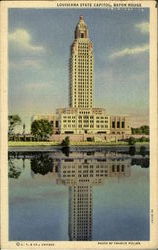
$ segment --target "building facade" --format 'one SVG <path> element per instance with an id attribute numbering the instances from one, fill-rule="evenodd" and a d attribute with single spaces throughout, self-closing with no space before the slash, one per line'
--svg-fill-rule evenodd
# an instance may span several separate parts
<path id="1" fill-rule="evenodd" d="M 94 61 L 93 53 L 93 45 L 88 36 L 88 28 L 84 21 L 83 16 L 80 16 L 80 18 L 79 22 L 76 27 L 75 32 L 75 39 L 71 47 L 70 66 L 70 92 L 69 94 L 70 98 L 69 103 L 70 107 L 85 108 L 92 108 L 93 106 L 93 71 L 94 73 L 93 64 L 93 59 Z"/>
<path id="2" fill-rule="evenodd" d="M 89 38 L 89 33 L 88 28 L 84 20 L 83 16 L 80 16 L 79 21 L 75 29 L 75 35 L 74 40 L 71 46 L 70 52 L 69 73 L 69 107 L 65 108 L 60 108 L 56 110 L 56 114 L 48 115 L 37 115 L 33 117 L 33 120 L 46 119 L 50 121 L 52 125 L 53 133 L 56 134 L 74 134 L 78 135 L 89 134 L 93 135 L 98 134 L 109 134 L 122 135 L 122 136 L 131 134 L 131 130 L 127 116 L 110 116 L 104 108 L 100 108 L 94 107 L 93 93 L 94 91 L 94 82 L 93 78 L 94 70 L 94 63 L 93 46 L 92 42 Z"/>
<path id="3" fill-rule="evenodd" d="M 59 111 L 61 124 L 60 125 L 60 130 L 62 134 L 91 134 L 100 133 L 109 134 L 110 132 L 110 118 L 106 113 L 104 109 L 86 108 L 82 109 L 80 108 L 76 108 L 72 109 L 72 107 L 69 111 L 69 109 L 65 109 L 65 112 L 61 111 Z"/>

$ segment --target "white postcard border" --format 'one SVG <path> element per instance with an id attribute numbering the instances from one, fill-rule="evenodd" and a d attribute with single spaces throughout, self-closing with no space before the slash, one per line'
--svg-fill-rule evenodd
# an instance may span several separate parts
<path id="1" fill-rule="evenodd" d="M 113 248 L 122 249 L 126 248 L 137 249 L 141 248 L 145 249 L 158 248 L 158 192 L 157 194 L 158 187 L 158 119 L 157 110 L 158 106 L 157 99 L 157 56 L 157 16 L 156 1 L 105 1 L 101 0 L 97 1 L 67 1 L 63 0 L 61 1 L 2 1 L 1 4 L 1 74 L 1 97 L 0 101 L 1 105 L 1 125 L 0 129 L 1 139 L 1 151 L 0 149 L 1 156 L 0 160 L 1 166 L 1 236 L 1 245 L 2 249 L 23 249 L 42 248 L 49 249 L 47 248 L 64 249 L 82 249 L 86 248 L 91 249 L 106 249 Z M 151 237 L 150 241 L 132 242 L 115 242 L 105 241 L 98 242 L 94 241 L 88 242 L 51 241 L 27 242 L 14 242 L 8 241 L 8 186 L 7 159 L 8 155 L 7 128 L 8 102 L 8 84 L 7 86 L 8 78 L 8 71 L 7 73 L 8 66 L 7 55 L 8 45 L 7 37 L 8 31 L 7 27 L 8 19 L 8 8 L 63 8 L 81 8 L 74 5 L 83 3 L 82 9 L 83 8 L 87 8 L 86 3 L 89 4 L 91 3 L 93 7 L 87 7 L 90 8 L 94 8 L 94 2 L 95 3 L 106 4 L 106 6 L 109 4 L 113 6 L 116 2 L 121 5 L 117 8 L 122 8 L 123 3 L 129 4 L 127 3 L 135 4 L 135 8 L 141 4 L 141 7 L 145 7 L 150 8 L 150 128 L 151 132 L 150 139 L 151 161 L 150 176 L 150 237 Z M 71 2 L 72 6 L 68 6 Z M 61 2 L 61 7 L 58 6 Z M 103 7 L 95 7 L 96 8 L 103 8 Z M 64 3 L 68 5 L 63 6 Z M 105 9 L 110 7 L 104 7 Z"/>

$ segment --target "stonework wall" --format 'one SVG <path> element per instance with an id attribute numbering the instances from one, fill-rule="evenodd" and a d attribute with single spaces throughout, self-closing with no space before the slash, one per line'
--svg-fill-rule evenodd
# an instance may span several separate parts
<path id="1" fill-rule="evenodd" d="M 55 141 L 60 142 L 68 136 L 70 139 L 70 143 L 71 141 L 76 142 L 91 141 L 100 142 L 116 142 L 121 139 L 129 138 L 132 135 L 113 135 L 97 134 L 98 135 L 90 134 L 61 134 L 57 135 L 53 134 L 50 139 L 50 141 Z"/>

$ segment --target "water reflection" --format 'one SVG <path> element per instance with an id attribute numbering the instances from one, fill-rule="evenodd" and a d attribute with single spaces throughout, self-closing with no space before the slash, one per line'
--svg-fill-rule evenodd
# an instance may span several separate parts
<path id="1" fill-rule="evenodd" d="M 92 158 L 87 156 L 87 157 L 82 158 L 82 155 L 81 159 L 77 153 L 76 158 L 64 159 L 60 160 L 60 166 L 58 174 L 57 183 L 62 184 L 69 186 L 69 239 L 74 241 L 85 240 L 89 241 L 92 240 L 93 211 L 93 186 L 100 185 L 104 182 L 107 177 L 126 177 L 130 176 L 130 159 L 105 157 L 104 155 L 100 155 Z"/>
<path id="2" fill-rule="evenodd" d="M 93 227 L 93 187 L 98 185 L 102 185 L 107 180 L 105 179 L 113 178 L 117 181 L 121 181 L 125 178 L 127 178 L 131 175 L 132 169 L 132 165 L 141 165 L 141 167 L 145 168 L 149 167 L 149 159 L 150 158 L 138 155 L 132 158 L 129 154 L 125 154 L 102 152 L 87 152 L 69 152 L 69 158 L 67 152 L 64 155 L 63 153 L 53 154 L 49 153 L 32 155 L 25 155 L 25 158 L 30 158 L 31 168 L 32 172 L 34 175 L 38 174 L 45 175 L 52 172 L 56 179 L 56 183 L 59 185 L 63 185 L 68 186 L 69 190 L 69 222 L 68 226 L 69 240 L 74 241 L 89 241 L 93 239 L 92 235 Z M 13 159 L 9 159 L 9 177 L 14 178 L 18 178 L 23 170 L 24 169 L 17 169 L 13 163 Z M 23 168 L 25 168 L 25 160 L 23 160 Z M 21 157 L 23 159 L 22 154 Z"/>
<path id="3" fill-rule="evenodd" d="M 23 159 L 23 170 L 21 167 L 17 167 L 15 161 L 12 159 L 10 157 L 8 162 L 9 168 L 8 177 L 11 178 L 18 179 L 22 172 L 25 167 L 25 159 Z"/>
<path id="4" fill-rule="evenodd" d="M 37 158 L 33 157 L 35 158 L 31 159 L 31 169 L 35 174 L 40 173 L 38 174 L 44 175 L 49 174 L 47 173 L 52 172 L 53 166 L 53 159 L 47 155 L 40 154 Z"/>

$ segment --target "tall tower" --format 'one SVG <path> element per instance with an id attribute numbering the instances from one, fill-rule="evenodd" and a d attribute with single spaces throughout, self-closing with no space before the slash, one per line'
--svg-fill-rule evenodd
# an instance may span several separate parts
<path id="1" fill-rule="evenodd" d="M 88 36 L 88 28 L 85 22 L 84 21 L 83 16 L 80 16 L 80 18 L 75 30 L 75 39 L 71 47 L 70 66 L 70 90 L 69 103 L 70 107 L 81 108 L 92 108 L 93 106 L 93 67 L 94 63 L 93 50 L 93 45 Z"/>

